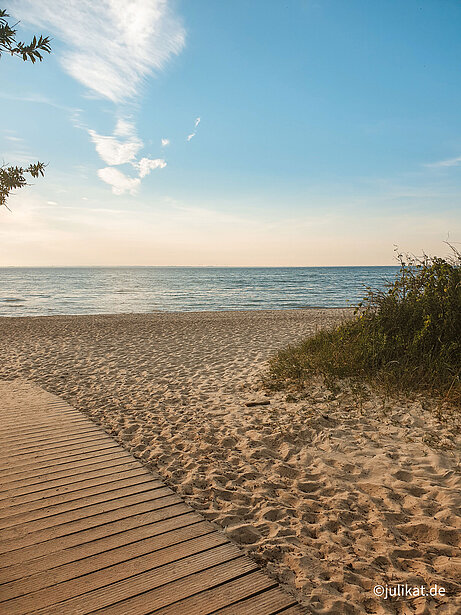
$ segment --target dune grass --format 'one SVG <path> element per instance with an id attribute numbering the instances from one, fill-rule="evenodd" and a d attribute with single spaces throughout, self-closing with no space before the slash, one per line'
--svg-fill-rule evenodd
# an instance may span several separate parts
<path id="1" fill-rule="evenodd" d="M 368 289 L 366 295 L 356 308 L 353 319 L 345 322 L 334 330 L 323 330 L 299 344 L 281 351 L 271 359 L 265 385 L 276 390 L 291 387 L 304 388 L 313 374 L 320 374 L 330 381 L 340 379 L 377 385 L 388 392 L 426 392 L 432 396 L 442 398 L 459 408 L 461 404 L 461 254 L 451 246 L 453 257 L 445 258 L 424 256 L 420 258 L 399 255 L 400 271 L 394 282 L 388 284 L 384 291 Z"/>

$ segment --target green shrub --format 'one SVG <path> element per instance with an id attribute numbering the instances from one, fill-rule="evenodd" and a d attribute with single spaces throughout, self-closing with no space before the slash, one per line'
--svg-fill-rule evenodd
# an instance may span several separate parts
<path id="1" fill-rule="evenodd" d="M 365 297 L 356 308 L 354 318 L 333 330 L 323 330 L 300 344 L 281 351 L 271 360 L 267 383 L 274 388 L 282 388 L 287 385 L 304 386 L 312 374 L 317 373 L 329 377 L 368 380 L 387 388 L 407 391 L 426 391 L 438 396 L 444 396 L 452 402 L 459 403 L 461 396 L 461 254 L 453 248 L 453 257 L 448 259 L 425 256 L 421 259 L 399 255 L 400 271 L 395 281 L 388 284 L 384 292 L 368 289 Z"/>

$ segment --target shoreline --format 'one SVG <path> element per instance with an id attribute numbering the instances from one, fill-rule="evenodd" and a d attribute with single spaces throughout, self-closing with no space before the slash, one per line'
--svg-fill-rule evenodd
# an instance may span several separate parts
<path id="1" fill-rule="evenodd" d="M 364 399 L 345 389 L 333 396 L 321 382 L 313 382 L 304 396 L 263 391 L 259 380 L 270 354 L 326 326 L 333 326 L 350 308 L 300 308 L 285 310 L 245 310 L 11 317 L 0 318 L 1 379 L 27 379 L 58 395 L 99 424 L 147 466 L 154 469 L 203 516 L 212 521 L 300 600 L 309 613 L 407 613 L 408 602 L 386 601 L 373 595 L 373 586 L 390 582 L 445 586 L 445 598 L 417 598 L 418 610 L 454 615 L 461 604 L 460 571 L 455 560 L 461 556 L 459 501 L 459 435 L 440 423 L 423 399 L 390 401 L 373 394 Z"/>
<path id="2" fill-rule="evenodd" d="M 255 314 L 289 312 L 312 311 L 335 311 L 339 310 L 350 311 L 354 310 L 355 306 L 325 307 L 314 307 L 284 308 L 262 309 L 233 309 L 211 310 L 183 310 L 179 311 L 161 310 L 156 310 L 148 312 L 108 312 L 86 313 L 24 315 L 15 316 L 15 315 L 0 315 L 0 319 L 5 318 L 19 318 L 23 319 L 32 318 L 56 318 L 79 317 L 133 317 L 154 315 L 157 316 L 165 314 L 171 315 L 192 314 L 196 315 L 203 314 L 220 314 L 224 313 L 239 314 Z"/>

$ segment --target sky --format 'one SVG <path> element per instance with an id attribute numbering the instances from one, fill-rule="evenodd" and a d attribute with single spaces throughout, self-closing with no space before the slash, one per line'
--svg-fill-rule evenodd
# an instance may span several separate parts
<path id="1" fill-rule="evenodd" d="M 47 163 L 46 176 L 13 194 L 0 213 L 0 266 L 156 265 L 215 266 L 318 266 L 395 264 L 395 249 L 416 254 L 447 254 L 446 242 L 461 243 L 461 3 L 457 0 L 284 0 L 234 0 L 225 3 L 214 0 L 66 0 L 16 0 L 2 3 L 17 24 L 17 38 L 28 42 L 36 33 L 51 36 L 52 54 L 35 64 L 3 54 L 0 60 L 0 147 L 3 163 L 25 165 L 38 160 Z"/>

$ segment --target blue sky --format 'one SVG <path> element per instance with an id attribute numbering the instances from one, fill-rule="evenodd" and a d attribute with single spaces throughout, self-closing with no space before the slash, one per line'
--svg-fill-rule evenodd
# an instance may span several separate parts
<path id="1" fill-rule="evenodd" d="M 461 241 L 461 36 L 461 4 L 455 0 L 388 1 L 300 0 L 169 1 L 165 0 L 93 1 L 17 0 L 4 4 L 13 17 L 20 20 L 18 38 L 27 39 L 37 32 L 52 36 L 53 53 L 35 66 L 4 55 L 0 60 L 2 85 L 0 143 L 5 163 L 49 162 L 45 178 L 9 198 L 10 211 L 0 210 L 0 265 L 329 265 L 392 264 L 394 244 L 404 251 L 445 253 L 444 240 Z"/>

